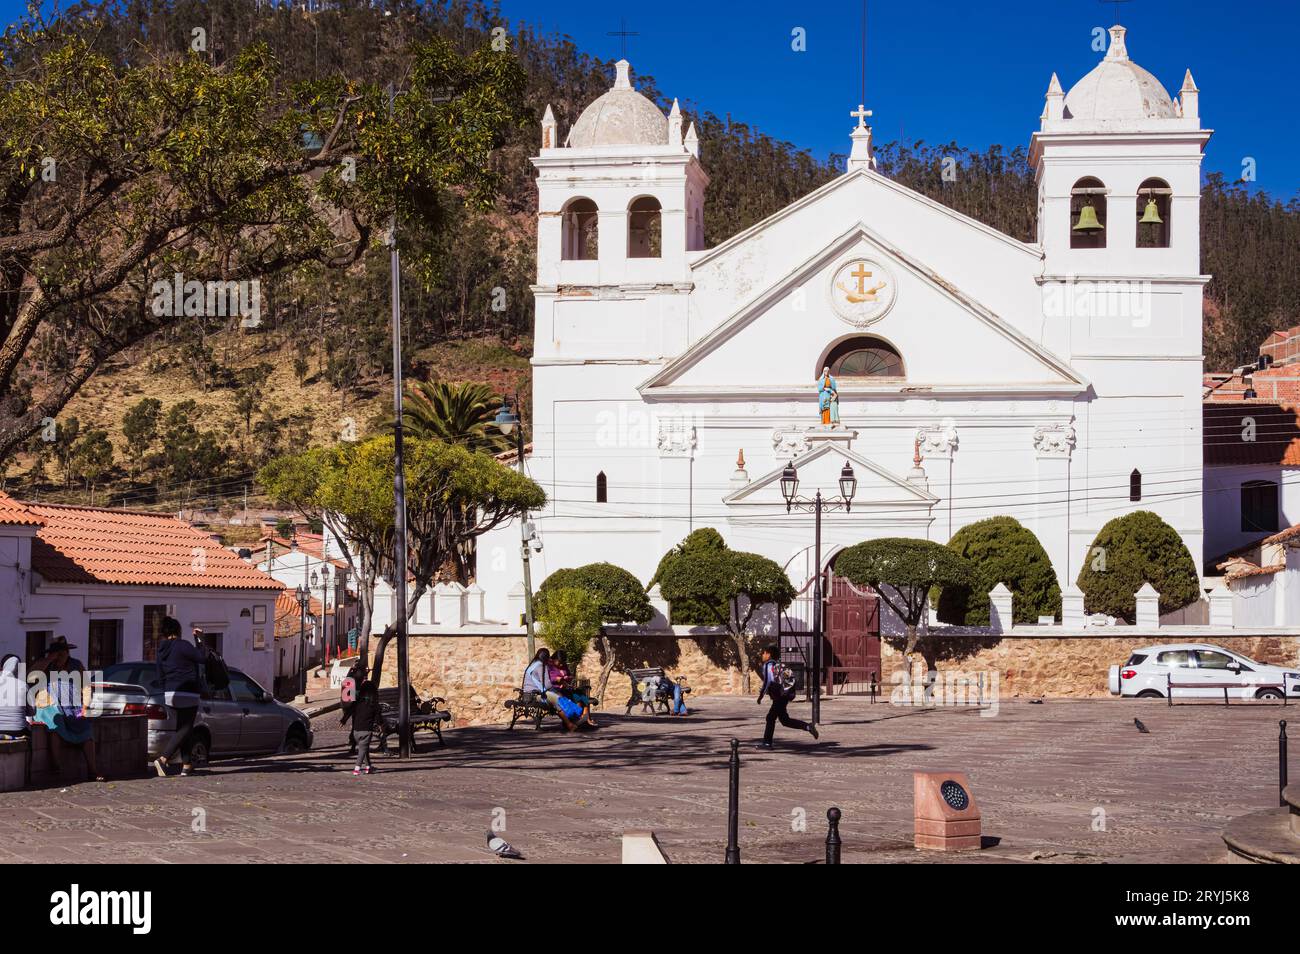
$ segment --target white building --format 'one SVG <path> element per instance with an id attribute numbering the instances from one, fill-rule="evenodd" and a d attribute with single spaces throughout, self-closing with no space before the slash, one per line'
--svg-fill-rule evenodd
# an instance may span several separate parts
<path id="1" fill-rule="evenodd" d="M 273 607 L 281 586 L 190 525 L 170 516 L 108 509 L 23 503 L 0 493 L 0 654 L 15 653 L 29 663 L 41 656 L 52 638 L 62 636 L 77 647 L 71 654 L 90 669 L 98 671 L 116 662 L 154 659 L 164 616 L 176 617 L 187 640 L 194 626 L 205 630 L 205 643 L 264 687 L 272 688 L 274 672 Z"/>
<path id="2" fill-rule="evenodd" d="M 853 508 L 824 518 L 824 553 L 876 536 L 910 536 L 943 542 L 969 521 L 1010 513 L 1038 535 L 1065 586 L 1074 581 L 1091 539 L 1108 519 L 1139 508 L 1155 511 L 1180 532 L 1193 556 L 1202 555 L 1201 275 L 1199 239 L 1200 162 L 1209 133 L 1199 122 L 1197 89 L 1188 72 L 1177 99 L 1127 55 L 1124 28 L 1116 26 L 1103 60 L 1067 93 L 1053 75 L 1031 151 L 1039 188 L 1038 235 L 1030 244 L 1005 235 L 891 181 L 875 171 L 866 111 L 859 107 L 845 174 L 713 249 L 703 247 L 703 212 L 709 180 L 693 127 L 685 130 L 676 103 L 668 117 L 631 86 L 627 61 L 620 62 L 614 87 L 586 109 L 563 140 L 548 108 L 537 158 L 539 203 L 531 474 L 549 494 L 547 509 L 533 516 L 545 549 L 533 558 L 534 586 L 556 569 L 608 559 L 648 581 L 661 555 L 695 528 L 715 526 L 732 547 L 760 552 L 785 565 L 797 586 L 811 576 L 812 517 L 787 511 L 778 482 L 787 462 L 797 465 L 801 495 L 838 496 L 837 481 L 847 462 L 859 481 Z M 511 593 L 522 592 L 517 524 L 487 534 L 478 546 L 477 582 L 485 592 L 485 619 L 518 621 Z M 816 382 L 827 365 L 837 379 L 841 427 L 821 426 Z"/>

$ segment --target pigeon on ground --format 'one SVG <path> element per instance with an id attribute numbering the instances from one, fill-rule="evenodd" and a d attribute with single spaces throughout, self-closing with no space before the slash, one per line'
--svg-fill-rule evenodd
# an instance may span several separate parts
<path id="1" fill-rule="evenodd" d="M 503 839 L 489 831 L 487 845 L 488 849 L 503 859 L 521 860 L 525 857 L 516 849 Z"/>
<path id="2" fill-rule="evenodd" d="M 1145 725 L 1138 719 L 1134 717 L 1134 724 L 1138 731 L 1143 734 L 1149 734 L 1149 731 Z"/>

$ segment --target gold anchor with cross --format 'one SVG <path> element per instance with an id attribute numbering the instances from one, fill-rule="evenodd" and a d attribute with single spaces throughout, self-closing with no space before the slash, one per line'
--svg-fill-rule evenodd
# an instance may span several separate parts
<path id="1" fill-rule="evenodd" d="M 855 270 L 849 276 L 855 279 L 857 286 L 856 291 L 846 286 L 841 282 L 836 282 L 836 287 L 842 291 L 850 304 L 857 304 L 876 301 L 878 292 L 886 286 L 887 282 L 881 281 L 871 287 L 866 287 L 866 279 L 874 277 L 873 273 L 867 270 L 864 262 L 858 262 Z"/>

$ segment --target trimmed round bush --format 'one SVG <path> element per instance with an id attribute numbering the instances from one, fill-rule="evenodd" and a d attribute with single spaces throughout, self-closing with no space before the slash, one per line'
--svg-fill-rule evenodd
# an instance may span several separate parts
<path id="1" fill-rule="evenodd" d="M 1035 534 L 1010 516 L 997 516 L 970 524 L 960 529 L 946 545 L 971 563 L 974 580 L 969 586 L 947 586 L 938 592 L 937 615 L 941 622 L 957 625 L 986 626 L 990 623 L 990 601 L 987 593 L 1002 582 L 1013 592 L 1013 617 L 1015 623 L 1035 623 L 1040 616 L 1060 617 L 1061 595 L 1055 571 L 1047 554 Z"/>
<path id="2" fill-rule="evenodd" d="M 537 592 L 535 609 L 539 617 L 546 611 L 547 602 L 551 594 L 562 589 L 577 588 L 588 592 L 597 602 L 602 622 L 613 624 L 625 622 L 646 623 L 653 618 L 654 612 L 645 590 L 637 578 L 625 569 L 606 562 L 585 565 L 581 567 L 560 569 L 548 576 Z"/>
<path id="3" fill-rule="evenodd" d="M 1085 610 L 1090 613 L 1102 613 L 1134 623 L 1136 618 L 1135 592 L 1149 582 L 1159 594 L 1159 611 L 1163 614 L 1175 611 L 1196 601 L 1201 597 L 1200 581 L 1195 562 L 1177 532 L 1157 515 L 1149 511 L 1137 511 L 1111 520 L 1102 527 L 1085 556 L 1076 583 L 1085 595 Z"/>

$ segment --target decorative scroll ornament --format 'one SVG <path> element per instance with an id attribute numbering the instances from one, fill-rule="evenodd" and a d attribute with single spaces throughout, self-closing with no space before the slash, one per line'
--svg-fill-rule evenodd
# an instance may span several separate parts
<path id="1" fill-rule="evenodd" d="M 1033 437 L 1033 443 L 1039 457 L 1069 458 L 1076 443 L 1076 433 L 1073 422 L 1036 426 Z"/>
<path id="2" fill-rule="evenodd" d="M 946 419 L 938 424 L 922 427 L 917 430 L 916 437 L 919 442 L 920 452 L 926 458 L 949 458 L 958 446 L 958 436 L 955 422 L 951 419 Z"/>
<path id="3" fill-rule="evenodd" d="M 659 422 L 657 447 L 661 457 L 691 457 L 697 445 L 696 428 L 688 421 L 681 419 L 666 419 Z"/>

